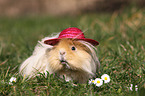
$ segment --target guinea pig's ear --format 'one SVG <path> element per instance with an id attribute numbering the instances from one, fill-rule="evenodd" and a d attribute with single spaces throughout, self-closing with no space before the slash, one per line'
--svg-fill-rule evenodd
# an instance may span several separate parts
<path id="1" fill-rule="evenodd" d="M 50 40 L 48 41 L 46 41 L 43 43 L 54 46 L 58 44 L 59 40 L 52 41 Z"/>
<path id="2" fill-rule="evenodd" d="M 91 51 L 87 45 L 79 41 L 74 41 L 74 46 L 75 44 L 76 48 L 79 48 L 85 51 L 90 54 L 91 52 Z"/>

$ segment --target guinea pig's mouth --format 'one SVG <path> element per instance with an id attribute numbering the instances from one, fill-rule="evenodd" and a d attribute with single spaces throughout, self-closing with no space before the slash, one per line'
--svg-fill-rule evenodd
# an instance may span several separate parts
<path id="1" fill-rule="evenodd" d="M 61 64 L 67 64 L 68 62 L 64 60 L 60 60 Z"/>
<path id="2" fill-rule="evenodd" d="M 70 67 L 67 61 L 65 60 L 60 60 L 60 63 L 66 67 L 64 68 L 66 68 L 70 69 Z"/>

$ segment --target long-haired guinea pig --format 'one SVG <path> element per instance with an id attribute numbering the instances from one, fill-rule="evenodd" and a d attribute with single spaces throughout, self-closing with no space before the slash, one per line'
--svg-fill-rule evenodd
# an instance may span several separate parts
<path id="1" fill-rule="evenodd" d="M 46 39 L 51 39 L 49 38 L 45 38 L 40 42 L 39 40 L 39 42 L 35 48 L 35 49 L 32 55 L 21 64 L 20 68 L 20 72 L 22 75 L 30 78 L 36 76 L 38 72 L 44 73 L 48 71 L 50 75 L 51 74 L 57 74 L 61 77 L 63 77 L 64 76 L 66 81 L 67 81 L 71 80 L 80 83 L 86 83 L 89 78 L 91 78 L 95 76 L 97 70 L 99 69 L 100 65 L 99 61 L 96 55 L 96 48 L 91 44 L 87 42 L 82 40 L 68 39 L 65 38 L 60 40 L 58 43 L 52 46 L 52 45 L 45 44 L 44 41 Z"/>

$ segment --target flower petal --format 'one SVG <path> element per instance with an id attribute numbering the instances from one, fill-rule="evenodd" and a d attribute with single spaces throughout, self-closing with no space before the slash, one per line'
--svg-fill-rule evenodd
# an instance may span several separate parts
<path id="1" fill-rule="evenodd" d="M 109 83 L 110 81 L 110 76 L 106 74 L 103 74 L 101 77 L 102 80 L 104 80 L 104 83 Z"/>
<path id="2" fill-rule="evenodd" d="M 9 84 L 13 85 L 12 84 L 12 82 L 16 82 L 16 78 L 15 77 L 11 77 L 9 81 Z"/>
<path id="3" fill-rule="evenodd" d="M 97 78 L 94 80 L 94 84 L 97 84 L 95 85 L 99 87 L 103 84 L 103 80 L 99 78 Z"/>

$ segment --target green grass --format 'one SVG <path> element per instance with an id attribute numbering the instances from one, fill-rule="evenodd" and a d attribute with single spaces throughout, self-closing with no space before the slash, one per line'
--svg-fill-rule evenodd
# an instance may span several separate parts
<path id="1" fill-rule="evenodd" d="M 103 96 L 116 95 L 127 95 L 143 96 L 145 89 L 145 17 L 145 12 L 143 9 L 131 8 L 120 12 L 116 12 L 108 14 L 106 13 L 81 15 L 77 17 L 62 17 L 58 18 L 52 17 L 31 17 L 9 18 L 0 18 L 0 95 L 18 95 L 16 96 L 25 95 L 44 95 L 56 96 L 63 95 L 86 96 L 90 95 L 94 96 L 103 95 Z M 23 77 L 16 74 L 21 63 L 27 58 L 31 55 L 34 48 L 37 43 L 37 41 L 53 33 L 57 33 L 68 27 L 77 27 L 83 30 L 86 37 L 94 39 L 100 42 L 100 46 L 97 46 L 98 50 L 98 55 L 101 65 L 100 73 L 96 73 L 99 78 L 104 74 L 108 74 L 112 80 L 107 84 L 103 84 L 100 88 L 93 85 L 85 84 L 75 84 L 78 86 L 73 86 L 71 82 L 66 82 L 62 79 L 55 76 L 49 75 L 48 77 L 44 77 L 44 73 L 39 77 L 34 78 L 24 82 Z M 131 91 L 127 88 L 131 84 L 138 85 L 139 91 Z M 9 79 L 13 76 L 17 78 L 17 82 L 12 85 L 8 85 Z"/>

